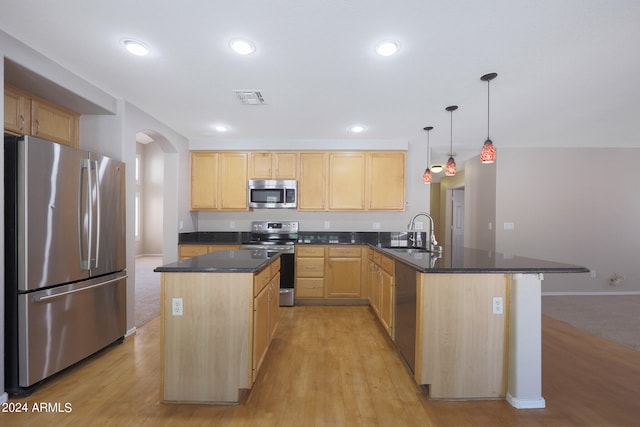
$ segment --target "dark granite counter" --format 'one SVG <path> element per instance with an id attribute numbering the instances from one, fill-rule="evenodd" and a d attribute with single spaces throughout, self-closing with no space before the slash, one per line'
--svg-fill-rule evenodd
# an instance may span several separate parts
<path id="1" fill-rule="evenodd" d="M 467 248 L 452 251 L 451 247 L 444 247 L 443 253 L 415 252 L 408 252 L 402 249 L 382 248 L 375 248 L 385 254 L 410 266 L 423 273 L 446 273 L 450 274 L 467 273 L 522 273 L 526 274 L 545 273 L 583 273 L 590 272 L 587 268 L 580 266 L 530 258 L 482 250 Z"/>
<path id="2" fill-rule="evenodd" d="M 214 252 L 180 261 L 155 268 L 154 271 L 164 273 L 184 273 L 188 272 L 207 273 L 233 272 L 244 273 L 255 273 L 260 271 L 266 267 L 278 258 L 279 254 L 268 257 L 266 250 L 226 250 Z"/>

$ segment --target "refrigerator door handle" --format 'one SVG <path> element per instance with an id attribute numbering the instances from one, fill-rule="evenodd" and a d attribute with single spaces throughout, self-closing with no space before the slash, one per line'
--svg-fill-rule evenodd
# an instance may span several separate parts
<path id="1" fill-rule="evenodd" d="M 91 165 L 89 159 L 81 159 L 79 186 L 78 202 L 78 231 L 80 268 L 84 270 L 90 270 L 92 235 L 91 231 L 92 227 L 91 200 Z"/>
<path id="2" fill-rule="evenodd" d="M 38 297 L 34 297 L 33 302 L 40 302 L 71 294 L 78 292 L 87 290 L 103 286 L 128 278 L 128 275 L 124 275 L 107 281 L 84 287 L 75 289 L 68 291 L 55 294 Z"/>
<path id="3" fill-rule="evenodd" d="M 91 168 L 94 178 L 92 182 L 93 188 L 91 192 L 92 196 L 91 207 L 92 205 L 91 217 L 91 231 L 92 237 L 90 241 L 93 244 L 91 254 L 93 254 L 93 259 L 90 259 L 90 268 L 97 268 L 98 264 L 100 243 L 100 211 L 101 213 L 100 204 L 101 199 L 100 194 L 100 183 L 98 165 L 98 160 L 91 160 L 92 167 Z"/>

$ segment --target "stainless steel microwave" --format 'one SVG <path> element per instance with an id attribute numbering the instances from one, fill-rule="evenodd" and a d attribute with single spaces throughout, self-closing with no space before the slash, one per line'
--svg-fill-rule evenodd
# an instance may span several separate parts
<path id="1" fill-rule="evenodd" d="M 248 185 L 248 202 L 250 208 L 297 208 L 297 180 L 249 180 Z"/>

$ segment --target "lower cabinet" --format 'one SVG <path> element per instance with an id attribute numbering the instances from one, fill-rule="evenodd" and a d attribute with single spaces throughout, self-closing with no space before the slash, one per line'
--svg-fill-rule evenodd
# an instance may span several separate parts
<path id="1" fill-rule="evenodd" d="M 189 272 L 162 272 L 161 339 L 161 401 L 169 403 L 239 403 L 256 380 L 264 361 L 278 323 L 280 262 L 276 260 L 257 274 L 225 272 L 217 273 Z M 182 302 L 182 313 L 174 314 L 172 308 L 175 298 Z"/>
<path id="2" fill-rule="evenodd" d="M 362 250 L 360 246 L 328 246 L 326 289 L 326 294 L 327 298 L 360 298 L 361 294 L 361 278 Z"/>
<path id="3" fill-rule="evenodd" d="M 391 338 L 394 338 L 394 308 L 395 292 L 394 269 L 394 264 L 393 260 L 373 250 L 369 249 L 369 253 L 368 260 L 369 264 L 368 275 L 369 301 L 380 322 Z"/>

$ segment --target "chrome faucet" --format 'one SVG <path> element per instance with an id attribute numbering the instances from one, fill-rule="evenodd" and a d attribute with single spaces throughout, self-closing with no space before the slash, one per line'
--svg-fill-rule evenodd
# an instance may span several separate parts
<path id="1" fill-rule="evenodd" d="M 424 212 L 420 212 L 412 217 L 408 225 L 408 229 L 410 233 L 409 239 L 415 247 L 417 241 L 416 237 L 415 224 L 415 220 L 420 216 L 424 216 L 429 219 L 430 223 L 430 242 L 428 245 L 427 249 L 432 252 L 436 249 L 438 244 L 435 235 L 435 230 L 434 221 L 432 217 L 428 213 Z"/>

